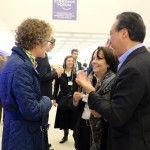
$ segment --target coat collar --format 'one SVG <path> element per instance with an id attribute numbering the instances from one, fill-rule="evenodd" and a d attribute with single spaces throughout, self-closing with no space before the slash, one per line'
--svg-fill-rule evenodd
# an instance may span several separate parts
<path id="1" fill-rule="evenodd" d="M 35 73 L 39 76 L 39 74 L 36 68 L 33 64 L 30 59 L 27 55 L 20 47 L 14 46 L 12 49 L 12 54 L 13 54 L 17 53 L 26 63 L 33 67 Z"/>
<path id="2" fill-rule="evenodd" d="M 129 61 L 135 56 L 142 53 L 147 52 L 147 50 L 145 46 L 141 46 L 143 47 L 138 48 L 129 55 L 124 62 L 120 68 L 117 73 L 120 72 L 120 71 L 127 62 Z"/>
<path id="3" fill-rule="evenodd" d="M 21 48 L 14 46 L 12 49 L 12 54 L 15 53 L 16 53 L 20 56 L 21 56 L 23 60 L 26 60 L 32 64 L 32 63 L 28 56 L 27 55 Z"/>

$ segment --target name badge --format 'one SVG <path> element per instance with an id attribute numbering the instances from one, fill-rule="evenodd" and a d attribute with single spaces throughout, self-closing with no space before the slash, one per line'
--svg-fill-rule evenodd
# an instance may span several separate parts
<path id="1" fill-rule="evenodd" d="M 73 84 L 71 80 L 70 82 L 69 80 L 68 85 L 72 85 Z"/>

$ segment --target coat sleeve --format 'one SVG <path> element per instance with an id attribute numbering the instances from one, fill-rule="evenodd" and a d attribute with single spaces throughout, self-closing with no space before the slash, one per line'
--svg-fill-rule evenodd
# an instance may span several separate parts
<path id="1" fill-rule="evenodd" d="M 58 76 L 56 72 L 57 71 L 52 71 L 50 72 L 48 74 L 48 72 L 45 74 L 41 74 L 41 76 L 40 76 L 42 81 L 46 82 L 47 81 L 49 80 L 53 81 L 53 80 L 58 78 Z"/>
<path id="2" fill-rule="evenodd" d="M 88 102 L 89 106 L 91 109 L 95 109 L 97 111 L 107 120 L 114 126 L 119 126 L 117 127 L 124 125 L 132 116 L 135 110 L 139 104 L 141 100 L 144 95 L 144 92 L 145 88 L 142 73 L 138 70 L 134 68 L 130 67 L 131 68 L 126 69 L 123 71 L 122 72 L 118 78 L 115 84 L 115 88 L 113 92 L 113 94 L 110 101 L 108 100 L 103 96 L 98 95 L 96 92 L 91 92 L 89 95 Z"/>
<path id="3" fill-rule="evenodd" d="M 51 81 L 58 78 L 57 72 L 54 70 L 55 71 L 51 71 L 49 61 L 48 63 L 48 58 L 46 57 L 44 58 L 37 58 L 36 61 L 38 62 L 38 66 L 37 69 L 40 75 L 41 81 L 45 81 L 44 82 L 51 80 Z"/>
<path id="4" fill-rule="evenodd" d="M 36 86 L 40 86 L 39 84 L 35 84 L 33 78 L 34 78 L 33 75 L 36 75 L 25 65 L 20 65 L 22 66 L 18 67 L 14 74 L 13 80 L 12 83 L 12 87 L 14 96 L 20 112 L 22 115 L 26 120 L 37 121 L 41 120 L 42 113 L 41 108 L 41 103 L 44 107 L 45 113 L 48 114 L 52 104 L 49 98 L 45 96 L 43 96 L 40 98 L 36 95 L 39 95 L 35 92 L 37 92 L 36 88 L 39 88 Z"/>

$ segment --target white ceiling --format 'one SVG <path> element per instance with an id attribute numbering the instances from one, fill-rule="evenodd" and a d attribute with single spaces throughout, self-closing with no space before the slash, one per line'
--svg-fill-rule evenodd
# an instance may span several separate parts
<path id="1" fill-rule="evenodd" d="M 70 55 L 72 49 L 77 49 L 79 50 L 79 54 L 78 58 L 83 64 L 83 62 L 87 62 L 88 63 L 90 61 L 91 53 L 99 46 L 104 44 L 107 40 L 109 36 L 108 34 L 98 33 L 88 33 L 70 32 L 55 32 L 54 35 L 56 39 L 56 42 L 55 47 L 49 54 L 50 61 L 53 63 L 57 63 L 62 64 L 63 60 L 66 55 Z"/>

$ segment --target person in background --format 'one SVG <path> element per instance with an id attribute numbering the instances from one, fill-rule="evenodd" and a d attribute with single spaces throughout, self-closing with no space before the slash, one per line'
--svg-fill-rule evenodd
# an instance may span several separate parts
<path id="1" fill-rule="evenodd" d="M 88 72 L 86 71 L 88 70 L 87 63 L 83 63 L 82 71 L 83 70 L 84 72 Z"/>
<path id="2" fill-rule="evenodd" d="M 74 64 L 76 71 L 81 70 L 82 70 L 82 67 L 81 62 L 79 62 L 77 61 L 78 57 L 78 49 L 72 49 L 71 54 L 74 60 Z"/>
<path id="3" fill-rule="evenodd" d="M 5 60 L 4 56 L 0 54 L 0 70 L 1 70 L 5 61 Z"/>
<path id="4" fill-rule="evenodd" d="M 78 90 L 78 86 L 75 81 L 76 75 L 74 65 L 74 60 L 72 56 L 66 56 L 66 57 L 63 64 L 64 72 L 61 77 L 56 80 L 55 82 L 54 89 L 53 99 L 53 104 L 55 107 L 57 102 L 58 106 L 56 114 L 55 123 L 54 127 L 57 128 L 59 128 L 61 131 L 63 128 L 64 132 L 64 135 L 60 143 L 63 143 L 67 141 L 68 139 L 69 129 L 73 130 L 75 125 L 75 116 L 73 111 L 71 110 L 60 110 L 59 107 L 59 102 L 60 102 L 62 97 L 67 95 L 69 92 L 72 96 L 74 92 Z"/>
<path id="5" fill-rule="evenodd" d="M 73 96 L 74 100 L 74 104 L 78 102 L 78 109 L 80 113 L 79 112 L 78 119 L 74 132 L 75 146 L 77 150 L 85 150 L 83 149 L 90 150 L 106 150 L 107 137 L 108 127 L 108 123 L 98 112 L 94 110 L 90 110 L 87 103 L 88 95 L 84 94 L 80 92 L 75 92 Z M 115 75 L 114 73 L 116 72 L 118 63 L 117 59 L 113 54 L 112 49 L 104 47 L 98 47 L 94 52 L 94 54 L 92 54 L 92 58 L 91 62 L 94 74 L 97 80 L 97 83 L 95 87 L 96 93 L 101 96 L 105 96 L 107 100 L 110 100 L 110 94 L 111 86 L 113 83 Z"/>
<path id="6" fill-rule="evenodd" d="M 107 148 L 109 150 L 146 150 L 150 149 L 150 100 L 150 55 L 145 46 L 142 44 L 144 40 L 146 32 L 146 28 L 142 18 L 138 13 L 134 12 L 124 12 L 116 16 L 115 22 L 114 22 L 110 31 L 110 35 L 111 47 L 113 48 L 113 52 L 119 59 L 119 63 L 114 83 L 111 90 L 111 98 L 109 102 L 104 96 L 99 96 L 95 91 L 95 89 L 87 79 L 86 75 L 79 73 L 76 80 L 84 89 L 88 94 L 89 92 L 88 103 L 90 108 L 95 110 L 109 122 L 109 126 Z"/>
<path id="7" fill-rule="evenodd" d="M 41 96 L 39 80 L 39 74 L 36 68 L 38 63 L 35 61 L 36 57 L 45 58 L 45 50 L 50 48 L 49 42 L 51 39 L 52 29 L 50 25 L 43 20 L 28 18 L 21 23 L 16 30 L 15 45 L 12 49 L 12 53 L 5 65 L 0 73 L 0 96 L 2 103 L 3 109 L 4 107 L 5 116 L 3 128 L 2 145 L 2 150 L 30 150 L 28 149 L 37 150 L 42 150 L 42 146 L 46 150 L 48 150 L 48 144 L 46 134 L 44 138 L 45 143 L 41 144 L 42 142 L 42 134 L 41 130 L 42 120 L 42 116 L 44 116 L 44 122 L 45 128 L 47 127 L 48 119 L 47 117 L 52 105 L 50 99 L 46 96 Z"/>
<path id="8" fill-rule="evenodd" d="M 105 44 L 105 47 L 111 48 L 111 45 L 110 38 L 108 38 Z"/>

